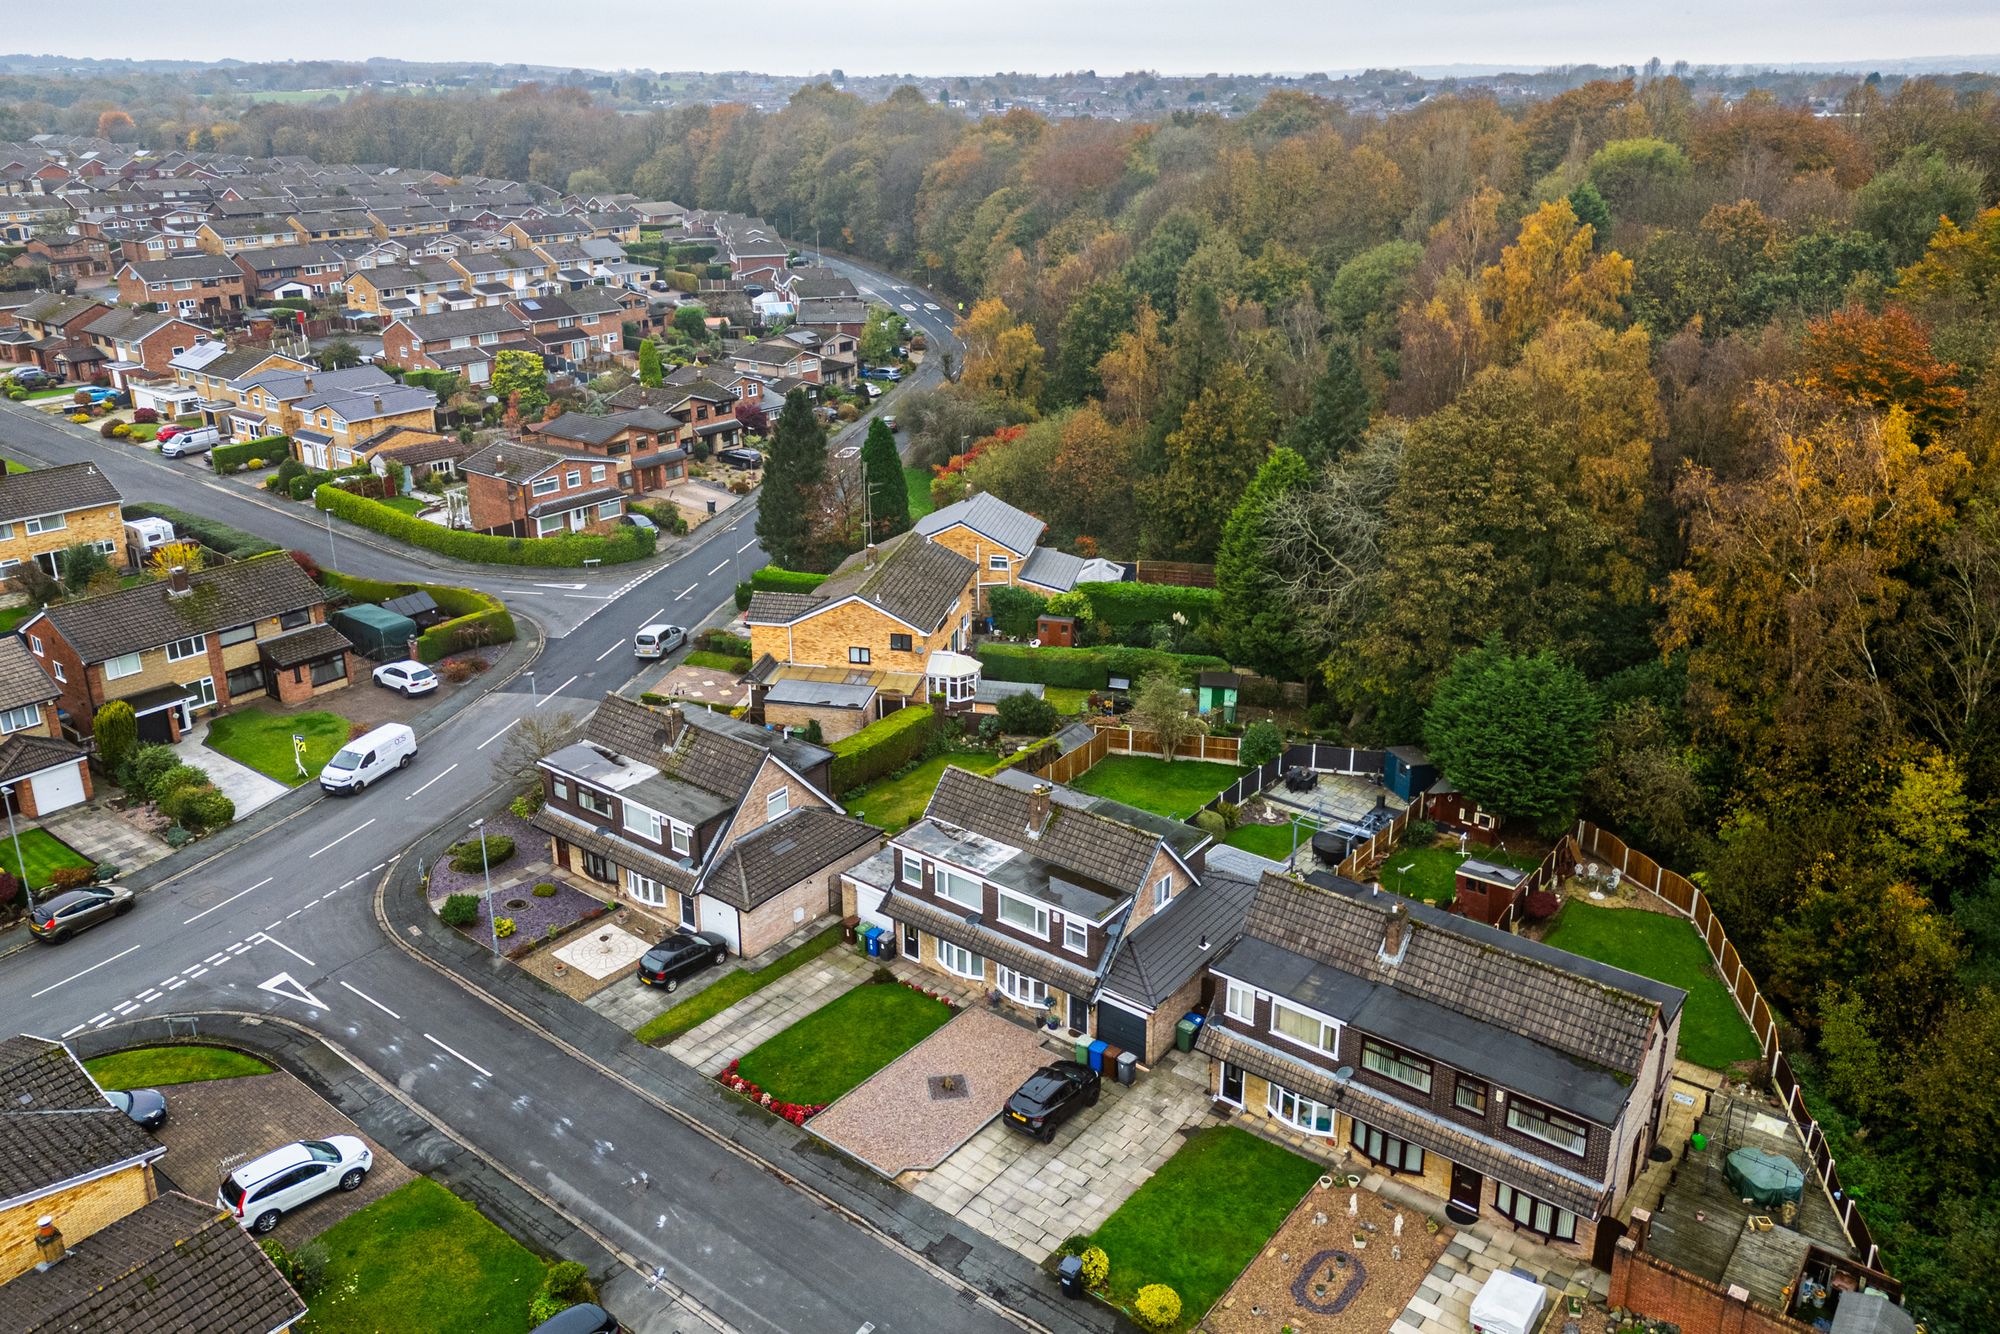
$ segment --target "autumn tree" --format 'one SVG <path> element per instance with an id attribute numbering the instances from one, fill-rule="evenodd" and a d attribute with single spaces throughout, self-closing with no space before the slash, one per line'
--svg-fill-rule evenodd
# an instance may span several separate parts
<path id="1" fill-rule="evenodd" d="M 827 478 L 827 441 L 825 427 L 814 412 L 809 392 L 803 387 L 790 390 L 777 422 L 758 507 L 757 537 L 773 563 L 783 568 L 804 569 L 812 559 L 814 524 L 818 509 L 818 490 Z"/>
<path id="2" fill-rule="evenodd" d="M 1164 759 L 1171 763 L 1175 751 L 1182 742 L 1206 732 L 1206 724 L 1195 714 L 1193 702 L 1177 676 L 1171 672 L 1157 672 L 1141 678 L 1132 694 L 1132 707 L 1127 717 L 1133 727 L 1153 734 L 1161 748 Z"/>
<path id="3" fill-rule="evenodd" d="M 1030 326 L 1019 323 L 1004 302 L 990 297 L 979 302 L 957 325 L 957 334 L 965 345 L 961 385 L 974 392 L 1033 404 L 1040 399 L 1042 388 L 1044 353 Z"/>
<path id="4" fill-rule="evenodd" d="M 1106 279 L 1087 286 L 1069 306 L 1060 323 L 1053 368 L 1044 393 L 1046 405 L 1055 408 L 1077 404 L 1104 392 L 1097 366 L 1119 337 L 1132 328 L 1138 303 L 1131 289 L 1115 279 Z"/>
<path id="5" fill-rule="evenodd" d="M 509 403 L 510 409 L 524 415 L 539 413 L 550 401 L 546 366 L 538 353 L 516 349 L 506 349 L 495 353 L 490 384 L 493 393 Z"/>
<path id="6" fill-rule="evenodd" d="M 1142 300 L 1135 312 L 1131 329 L 1117 336 L 1098 364 L 1097 373 L 1103 389 L 1104 415 L 1112 424 L 1135 425 L 1150 422 L 1165 393 L 1167 354 L 1158 316 L 1151 304 Z"/>
<path id="7" fill-rule="evenodd" d="M 1497 348 L 1514 348 L 1558 319 L 1575 316 L 1604 322 L 1616 316 L 1632 282 L 1632 263 L 1616 253 L 1594 253 L 1590 229 L 1579 224 L 1567 198 L 1544 204 L 1523 222 L 1518 237 L 1482 275 L 1483 296 L 1490 312 L 1491 339 Z"/>
<path id="8" fill-rule="evenodd" d="M 1880 412 L 1901 408 L 1921 435 L 1930 435 L 1954 421 L 1965 403 L 1964 391 L 1954 382 L 1958 367 L 1938 360 L 1932 353 L 1928 331 L 1902 306 L 1890 305 L 1877 314 L 1860 307 L 1849 307 L 1809 323 L 1801 347 L 1800 384 L 1809 389 L 1827 394 L 1838 403 Z"/>
<path id="9" fill-rule="evenodd" d="M 113 108 L 99 113 L 96 131 L 97 137 L 110 140 L 117 140 L 121 135 L 132 136 L 136 130 L 133 118 L 124 110 Z"/>
<path id="10" fill-rule="evenodd" d="M 1164 438 L 1164 469 L 1147 487 L 1151 510 L 1145 536 L 1147 549 L 1167 558 L 1202 561 L 1213 555 L 1231 509 L 1254 477 L 1270 446 L 1272 417 L 1267 395 L 1238 362 L 1224 361 L 1182 413 L 1179 426 Z"/>

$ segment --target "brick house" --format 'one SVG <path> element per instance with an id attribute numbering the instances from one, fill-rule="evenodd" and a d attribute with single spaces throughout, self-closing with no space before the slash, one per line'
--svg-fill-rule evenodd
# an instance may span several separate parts
<path id="1" fill-rule="evenodd" d="M 1124 577 L 1124 569 L 1113 562 L 1086 559 L 1038 545 L 1046 526 L 1041 520 L 984 492 L 926 514 L 913 527 L 917 532 L 968 557 L 979 565 L 979 607 L 986 608 L 986 590 L 996 586 L 1023 586 L 1046 596 L 1066 591 L 1085 581 L 1118 581 Z"/>
<path id="2" fill-rule="evenodd" d="M 177 742 L 198 713 L 224 710 L 241 699 L 262 694 L 290 704 L 347 684 L 359 660 L 350 661 L 352 644 L 325 622 L 325 594 L 287 554 L 275 553 L 192 573 L 182 571 L 110 594 L 45 608 L 19 627 L 28 647 L 60 687 L 66 728 L 72 735 L 88 735 L 99 707 L 113 699 L 127 700 L 138 715 L 143 740 Z"/>
<path id="3" fill-rule="evenodd" d="M 1242 936 L 1216 952 L 1209 968 L 1217 984 L 1196 1047 L 1210 1056 L 1217 1101 L 1353 1151 L 1446 1205 L 1456 1220 L 1491 1217 L 1566 1251 L 1591 1257 L 1599 1220 L 1615 1216 L 1662 1128 L 1685 992 L 1323 872 L 1302 881 L 1269 872 L 1261 878 Z"/>
<path id="4" fill-rule="evenodd" d="M 819 353 L 782 339 L 757 343 L 733 341 L 725 345 L 724 357 L 734 369 L 763 377 L 782 377 L 815 385 L 820 384 L 821 366 Z"/>
<path id="5" fill-rule="evenodd" d="M 518 317 L 534 343 L 546 355 L 555 356 L 569 362 L 580 363 L 614 355 L 622 344 L 623 303 L 607 289 L 595 288 L 552 297 L 522 297 L 506 301 L 506 309 Z"/>
<path id="6" fill-rule="evenodd" d="M 0 476 L 0 577 L 31 561 L 51 578 L 61 578 L 60 555 L 66 547 L 86 542 L 113 556 L 123 544 L 122 495 L 93 463 L 76 463 Z"/>
<path id="7" fill-rule="evenodd" d="M 1234 866 L 1205 867 L 1211 839 L 1202 830 L 1012 771 L 985 777 L 951 766 L 944 771 L 922 818 L 891 839 L 889 847 L 843 876 L 843 912 L 891 931 L 896 951 L 922 966 L 985 986 L 1037 1019 L 1050 1018 L 1074 1034 L 1092 1034 L 1151 1063 L 1173 1045 L 1177 1021 L 1201 1001 L 1203 965 L 1240 930 L 1254 887 Z"/>
<path id="8" fill-rule="evenodd" d="M 93 792 L 86 751 L 62 737 L 58 706 L 60 693 L 19 636 L 0 637 L 0 785 L 14 789 L 9 800 L 16 815 L 35 819 L 90 799 Z"/>
<path id="9" fill-rule="evenodd" d="M 166 378 L 172 376 L 172 360 L 189 349 L 216 338 L 213 332 L 172 314 L 144 309 L 137 310 L 109 309 L 83 327 L 83 334 L 107 359 L 99 365 L 115 388 L 129 388 L 133 378 Z"/>
<path id="10" fill-rule="evenodd" d="M 230 217 L 212 217 L 202 222 L 195 232 L 198 248 L 205 253 L 217 255 L 233 255 L 242 251 L 277 247 L 296 244 L 299 240 L 284 219 L 261 216 L 234 216 Z"/>
<path id="11" fill-rule="evenodd" d="M 78 349 L 90 346 L 82 329 L 110 309 L 107 305 L 93 298 L 43 292 L 15 308 L 3 345 L 10 360 L 31 363 L 52 374 L 65 374 L 70 368 L 68 358 Z"/>
<path id="12" fill-rule="evenodd" d="M 471 525 L 475 531 L 519 537 L 545 537 L 583 530 L 594 524 L 613 522 L 626 511 L 616 465 L 604 455 L 559 452 L 513 439 L 487 446 L 466 457 L 457 467 L 467 480 L 467 500 Z"/>
<path id="13" fill-rule="evenodd" d="M 247 297 L 254 302 L 291 298 L 324 301 L 343 295 L 348 267 L 345 256 L 334 246 L 323 243 L 290 244 L 237 252 L 233 257 L 245 280 Z"/>
<path id="14" fill-rule="evenodd" d="M 415 315 L 433 315 L 445 311 L 469 309 L 481 302 L 480 296 L 464 288 L 462 275 L 447 261 L 432 260 L 403 265 L 384 265 L 356 271 L 345 281 L 345 306 L 350 313 L 385 318 Z"/>
<path id="15" fill-rule="evenodd" d="M 327 469 L 350 466 L 361 441 L 399 425 L 428 431 L 435 427 L 437 397 L 431 390 L 400 384 L 378 366 L 364 365 L 338 370 L 273 368 L 231 381 L 225 390 L 240 406 L 223 414 L 231 439 L 243 441 L 281 434 L 291 437 L 295 457 L 310 466 Z"/>
<path id="16" fill-rule="evenodd" d="M 678 419 L 659 410 L 640 408 L 595 415 L 570 412 L 547 422 L 524 426 L 525 431 L 551 448 L 602 455 L 616 463 L 618 485 L 628 493 L 638 495 L 667 488 L 685 480 L 687 451 L 675 443 L 682 428 Z"/>
<path id="17" fill-rule="evenodd" d="M 246 276 L 230 257 L 197 253 L 158 261 L 128 261 L 117 270 L 118 302 L 128 305 L 152 304 L 171 310 L 184 317 L 211 316 L 242 309 L 246 304 Z"/>
<path id="18" fill-rule="evenodd" d="M 35 237 L 27 244 L 27 253 L 48 266 L 51 283 L 73 284 L 110 273 L 113 253 L 110 244 L 102 238 L 82 235 Z"/>
<path id="19" fill-rule="evenodd" d="M 717 933 L 740 955 L 758 954 L 838 904 L 837 875 L 880 845 L 880 831 L 848 816 L 826 793 L 831 752 L 710 711 L 670 705 L 658 710 L 610 693 L 587 722 L 583 739 L 540 760 L 545 802 L 532 823 L 550 837 L 555 863 L 607 886 L 642 909 L 664 910 L 683 927 Z"/>
<path id="20" fill-rule="evenodd" d="M 488 307 L 427 316 L 401 316 L 391 321 L 383 331 L 384 357 L 392 364 L 408 369 L 441 369 L 462 372 L 469 384 L 482 384 L 490 381 L 494 353 L 506 349 L 538 350 L 529 341 L 527 330 L 521 319 L 503 307 Z"/>

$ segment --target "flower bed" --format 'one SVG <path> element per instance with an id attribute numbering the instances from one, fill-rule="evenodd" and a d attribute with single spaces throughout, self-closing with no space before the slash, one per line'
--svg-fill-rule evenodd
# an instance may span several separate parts
<path id="1" fill-rule="evenodd" d="M 499 815 L 488 818 L 483 832 L 489 836 L 504 836 L 512 839 L 517 849 L 516 857 L 541 862 L 546 858 L 547 837 L 531 827 L 525 819 L 504 811 Z M 469 873 L 455 870 L 448 855 L 441 855 L 429 868 L 428 895 L 433 905 L 452 893 L 484 894 L 485 876 L 477 864 Z M 519 874 L 519 862 L 511 860 L 493 868 L 496 884 L 502 876 Z M 468 827 L 459 841 L 469 841 L 475 837 Z M 529 850 L 537 850 L 541 855 L 533 856 Z"/>
<path id="2" fill-rule="evenodd" d="M 715 1077 L 716 1081 L 732 1091 L 740 1094 L 753 1103 L 799 1126 L 803 1126 L 806 1119 L 823 1110 L 827 1104 L 799 1104 L 774 1099 L 771 1094 L 737 1075 L 739 1061 L 731 1060 Z"/>

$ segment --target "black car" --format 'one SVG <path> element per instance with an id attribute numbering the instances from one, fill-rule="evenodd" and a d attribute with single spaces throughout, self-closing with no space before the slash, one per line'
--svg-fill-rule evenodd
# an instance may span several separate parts
<path id="1" fill-rule="evenodd" d="M 167 1101 L 158 1091 L 150 1089 L 106 1090 L 105 1097 L 112 1106 L 125 1114 L 138 1125 L 149 1130 L 157 1129 L 167 1118 Z"/>
<path id="2" fill-rule="evenodd" d="M 1079 1110 L 1097 1104 L 1101 1089 L 1101 1075 L 1086 1064 L 1073 1061 L 1060 1061 L 1044 1067 L 1029 1078 L 1005 1103 L 1004 1118 L 1008 1126 L 1047 1142 L 1052 1140 L 1058 1126 Z"/>
<path id="3" fill-rule="evenodd" d="M 616 1334 L 620 1327 L 615 1318 L 601 1306 L 589 1302 L 567 1308 L 536 1327 L 530 1334 Z"/>
<path id="4" fill-rule="evenodd" d="M 727 941 L 718 934 L 709 932 L 681 932 L 666 938 L 643 955 L 637 966 L 637 977 L 642 984 L 659 986 L 669 992 L 677 990 L 680 980 L 709 966 L 725 963 L 728 951 Z"/>
<path id="5" fill-rule="evenodd" d="M 719 461 L 739 468 L 750 469 L 761 469 L 764 462 L 763 455 L 757 450 L 749 448 L 729 448 L 718 451 L 717 457 Z"/>

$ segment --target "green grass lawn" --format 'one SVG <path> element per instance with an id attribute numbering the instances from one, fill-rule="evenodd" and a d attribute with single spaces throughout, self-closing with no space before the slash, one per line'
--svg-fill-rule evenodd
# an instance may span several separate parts
<path id="1" fill-rule="evenodd" d="M 155 439 L 160 428 L 159 423 L 155 422 L 148 423 L 132 423 L 129 438 L 132 442 L 149 442 Z"/>
<path id="2" fill-rule="evenodd" d="M 1494 848 L 1480 848 L 1474 845 L 1469 857 L 1460 855 L 1455 847 L 1435 846 L 1419 849 L 1397 848 L 1390 853 L 1376 873 L 1384 889 L 1441 905 L 1450 903 L 1454 896 L 1456 869 L 1463 860 L 1476 859 L 1497 865 L 1529 869 L 1539 865 L 1539 859 L 1520 856 Z M 1401 870 L 1406 865 L 1412 868 L 1406 873 Z"/>
<path id="3" fill-rule="evenodd" d="M 1228 846 L 1244 849 L 1256 855 L 1280 862 L 1287 860 L 1293 851 L 1293 834 L 1291 824 L 1277 825 L 1251 824 L 1242 825 L 1228 835 L 1224 842 Z M 1302 821 L 1297 832 L 1298 846 L 1307 850 L 1314 828 Z"/>
<path id="4" fill-rule="evenodd" d="M 775 1099 L 808 1104 L 831 1103 L 950 1020 L 955 1012 L 950 1006 L 898 983 L 868 983 L 852 989 L 741 1056 L 737 1075 L 771 1092 Z"/>
<path id="5" fill-rule="evenodd" d="M 739 675 L 748 671 L 752 663 L 748 658 L 739 658 L 703 650 L 692 650 L 685 655 L 682 665 L 702 668 Z"/>
<path id="6" fill-rule="evenodd" d="M 635 1035 L 642 1043 L 657 1044 L 668 1042 L 823 954 L 841 942 L 841 928 L 833 925 L 761 969 L 732 971 L 692 997 L 677 1004 L 640 1027 Z"/>
<path id="7" fill-rule="evenodd" d="M 313 712 L 282 716 L 255 709 L 246 709 L 216 717 L 211 724 L 207 745 L 279 782 L 295 787 L 313 777 L 350 737 L 353 729 L 347 720 L 331 713 Z M 305 766 L 309 774 L 300 777 L 294 762 L 292 736 L 296 732 L 306 736 Z"/>
<path id="8" fill-rule="evenodd" d="M 1055 708 L 1060 715 L 1071 717 L 1083 713 L 1093 692 L 1088 690 L 1052 687 L 1045 687 L 1044 694 L 1045 701 Z"/>
<path id="9" fill-rule="evenodd" d="M 1176 819 L 1186 819 L 1246 771 L 1236 765 L 1186 760 L 1168 761 L 1144 756 L 1115 755 L 1105 758 L 1069 785 L 1076 789 Z"/>
<path id="10" fill-rule="evenodd" d="M 0 634 L 12 633 L 17 627 L 41 609 L 31 602 L 17 607 L 0 610 Z"/>
<path id="11" fill-rule="evenodd" d="M 28 472 L 30 468 L 24 464 L 11 459 L 5 461 L 5 472 L 10 475 Z"/>
<path id="12" fill-rule="evenodd" d="M 31 888 L 39 889 L 47 885 L 52 873 L 63 868 L 89 868 L 96 864 L 40 827 L 21 827 L 17 814 L 16 829 L 19 845 L 18 859 L 14 838 L 6 836 L 7 831 L 0 828 L 0 865 L 18 878 L 22 876 L 22 861 L 26 867 L 26 879 Z"/>
<path id="13" fill-rule="evenodd" d="M 931 493 L 933 470 L 927 467 L 906 465 L 903 469 L 905 477 L 910 517 L 914 521 L 934 511 Z"/>
<path id="14" fill-rule="evenodd" d="M 443 1186 L 421 1176 L 327 1229 L 316 1241 L 329 1253 L 325 1287 L 310 1303 L 311 1312 L 298 1327 L 305 1334 L 374 1334 L 385 1329 L 424 1330 L 431 1334 L 518 1334 L 528 1329 L 528 1307 L 546 1273 L 543 1262 Z"/>
<path id="15" fill-rule="evenodd" d="M 1696 1064 L 1719 1071 L 1733 1062 L 1757 1059 L 1761 1053 L 1755 1035 L 1734 1004 L 1693 924 L 1681 918 L 1638 910 L 1603 908 L 1572 898 L 1565 903 L 1556 924 L 1545 938 L 1548 944 L 1678 987 L 1690 993 L 1680 1023 L 1679 1056 Z"/>
<path id="16" fill-rule="evenodd" d="M 381 503 L 401 513 L 414 517 L 426 508 L 425 503 L 409 496 L 398 496 L 382 500 Z"/>
<path id="17" fill-rule="evenodd" d="M 1139 1287 L 1156 1282 L 1170 1285 L 1182 1299 L 1181 1329 L 1194 1327 L 1268 1241 L 1322 1172 L 1320 1165 L 1236 1127 L 1222 1126 L 1200 1130 L 1076 1249 L 1094 1245 L 1103 1248 L 1110 1260 L 1110 1296 L 1128 1309 Z"/>
<path id="18" fill-rule="evenodd" d="M 888 832 L 900 831 L 922 814 L 945 768 L 954 765 L 981 774 L 990 772 L 1000 764 L 997 757 L 982 753 L 953 753 L 925 760 L 904 774 L 881 780 L 842 796 L 842 803 L 851 815 Z"/>
<path id="19" fill-rule="evenodd" d="M 235 1051 L 207 1046 L 176 1046 L 138 1048 L 87 1060 L 86 1069 L 106 1091 L 200 1082 L 271 1073 L 272 1067 L 258 1059 Z"/>

